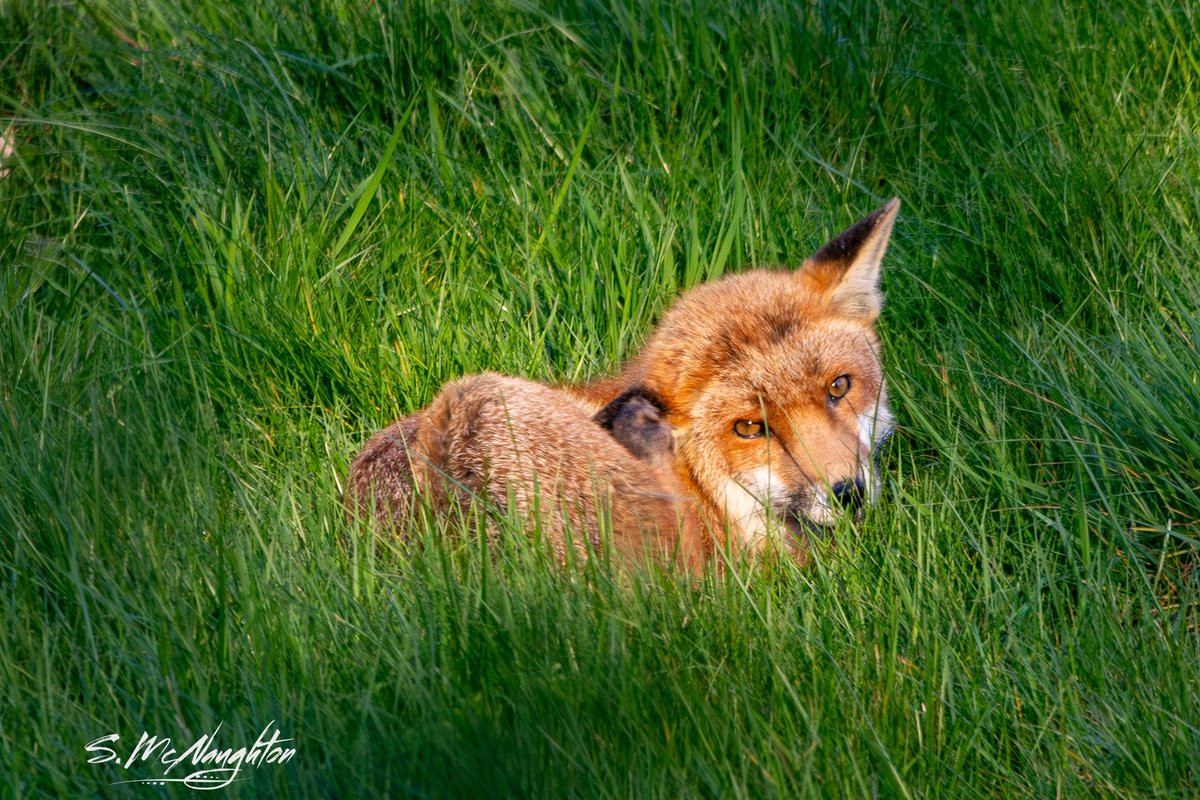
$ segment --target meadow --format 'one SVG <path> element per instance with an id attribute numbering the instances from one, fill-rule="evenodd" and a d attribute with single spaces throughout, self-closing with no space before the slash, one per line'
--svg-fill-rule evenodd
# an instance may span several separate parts
<path id="1" fill-rule="evenodd" d="M 252 743 L 269 722 L 294 741 L 291 761 L 244 768 L 222 795 L 241 797 L 698 797 L 1197 798 L 1200 786 L 1200 12 L 1192 0 L 958 3 L 528 0 L 9 1 L 0 4 L 0 136 L 12 149 L 0 168 L 0 797 L 194 797 L 180 784 L 118 783 L 163 775 L 161 763 L 90 763 L 86 744 L 115 732 L 125 754 L 144 732 L 186 745 L 216 728 L 225 747 Z M 560 567 L 508 520 L 511 538 L 489 552 L 471 520 L 426 521 L 415 548 L 380 546 L 346 526 L 340 496 L 348 463 L 369 433 L 428 402 L 445 380 L 484 369 L 558 382 L 614 372 L 682 288 L 748 267 L 797 265 L 829 237 L 894 195 L 904 202 L 884 271 L 883 353 L 899 429 L 884 451 L 884 497 L 805 568 L 765 569 L 751 562 L 695 582 L 654 567 L 626 574 L 601 560 Z"/>

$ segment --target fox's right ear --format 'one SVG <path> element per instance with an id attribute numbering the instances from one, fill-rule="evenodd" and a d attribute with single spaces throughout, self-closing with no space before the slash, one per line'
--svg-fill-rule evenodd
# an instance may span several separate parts
<path id="1" fill-rule="evenodd" d="M 899 198 L 894 198 L 887 203 L 845 230 L 805 261 L 797 275 L 813 292 L 822 297 L 838 312 L 872 321 L 879 315 L 882 303 L 880 287 L 881 263 L 887 248 L 900 204 Z"/>

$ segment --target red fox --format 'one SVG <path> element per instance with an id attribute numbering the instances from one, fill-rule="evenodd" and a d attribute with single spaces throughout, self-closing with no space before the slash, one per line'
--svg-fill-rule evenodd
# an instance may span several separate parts
<path id="1" fill-rule="evenodd" d="M 352 515 L 374 517 L 381 526 L 402 533 L 420 499 L 438 513 L 485 495 L 504 509 L 511 507 L 541 529 L 559 552 L 598 546 L 606 526 L 616 551 L 627 556 L 660 555 L 695 570 L 727 544 L 734 551 L 759 552 L 778 546 L 802 561 L 811 536 L 823 536 L 841 514 L 857 514 L 880 490 L 873 452 L 893 427 L 874 323 L 881 311 L 880 268 L 900 204 L 895 198 L 834 238 L 794 271 L 756 270 L 703 284 L 683 294 L 666 313 L 636 357 L 617 376 L 576 386 L 552 386 L 494 374 L 473 375 L 447 385 L 430 405 L 370 437 L 350 467 L 346 501 Z"/>

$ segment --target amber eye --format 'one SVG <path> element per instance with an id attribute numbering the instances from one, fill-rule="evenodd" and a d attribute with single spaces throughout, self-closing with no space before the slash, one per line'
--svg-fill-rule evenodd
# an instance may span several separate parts
<path id="1" fill-rule="evenodd" d="M 841 375 L 834 379 L 829 386 L 828 393 L 829 397 L 833 400 L 838 400 L 845 396 L 851 388 L 851 379 L 849 375 Z"/>
<path id="2" fill-rule="evenodd" d="M 749 439 L 762 436 L 766 431 L 765 423 L 761 421 L 737 420 L 734 424 L 733 429 L 734 433 L 740 437 Z"/>

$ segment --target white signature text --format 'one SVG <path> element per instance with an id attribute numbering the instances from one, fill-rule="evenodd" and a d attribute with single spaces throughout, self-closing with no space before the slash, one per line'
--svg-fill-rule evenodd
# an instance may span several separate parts
<path id="1" fill-rule="evenodd" d="M 88 760 L 89 764 L 113 763 L 126 771 L 136 765 L 144 764 L 162 768 L 162 775 L 115 782 L 160 785 L 167 783 L 181 783 L 191 789 L 206 790 L 225 788 L 238 778 L 239 772 L 246 767 L 260 768 L 267 764 L 285 764 L 295 756 L 296 748 L 285 746 L 294 739 L 282 737 L 273 720 L 263 730 L 252 746 L 226 747 L 224 742 L 218 743 L 219 723 L 211 733 L 204 734 L 181 751 L 168 737 L 159 737 L 143 732 L 135 747 L 124 758 L 115 748 L 121 736 L 113 733 L 95 739 L 85 746 L 86 753 L 93 754 Z M 186 776 L 180 773 L 190 769 Z M 180 772 L 172 774 L 178 766 Z"/>

